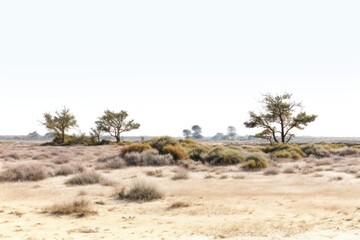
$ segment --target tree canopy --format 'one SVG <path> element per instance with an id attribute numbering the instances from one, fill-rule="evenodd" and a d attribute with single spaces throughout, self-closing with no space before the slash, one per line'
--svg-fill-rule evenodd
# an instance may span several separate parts
<path id="1" fill-rule="evenodd" d="M 265 94 L 262 101 L 264 112 L 256 113 L 252 111 L 249 111 L 250 119 L 243 124 L 248 128 L 261 128 L 264 130 L 254 135 L 257 137 L 267 139 L 271 142 L 277 142 L 288 143 L 295 135 L 290 133 L 291 130 L 296 129 L 302 130 L 310 123 L 316 120 L 317 115 L 309 115 L 304 112 L 301 103 L 297 102 L 291 100 L 292 94 L 286 93 L 281 95 L 277 95 Z"/>
<path id="2" fill-rule="evenodd" d="M 65 107 L 60 111 L 56 111 L 54 115 L 53 115 L 49 113 L 44 113 L 44 119 L 45 121 L 41 123 L 52 133 L 53 133 L 55 138 L 54 141 L 61 144 L 65 142 L 65 138 L 66 134 L 67 131 L 72 128 L 77 127 L 77 122 L 74 115 L 70 113 L 70 110 Z"/>
<path id="3" fill-rule="evenodd" d="M 96 124 L 96 128 L 98 131 L 102 131 L 108 133 L 117 140 L 116 141 L 116 142 L 120 142 L 120 134 L 124 132 L 127 132 L 136 129 L 140 128 L 140 124 L 135 122 L 132 120 L 126 121 L 127 116 L 128 118 L 128 113 L 125 111 L 116 112 L 108 110 L 106 110 L 102 116 L 95 122 Z"/>

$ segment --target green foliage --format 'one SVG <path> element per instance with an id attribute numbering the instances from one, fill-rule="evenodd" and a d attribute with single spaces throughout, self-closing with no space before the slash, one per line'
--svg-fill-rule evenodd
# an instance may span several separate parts
<path id="1" fill-rule="evenodd" d="M 240 150 L 237 150 L 221 146 L 216 146 L 210 150 L 204 160 L 212 165 L 229 165 L 236 164 L 240 163 L 244 161 L 245 157 L 241 152 Z"/>
<path id="2" fill-rule="evenodd" d="M 150 150 L 152 149 L 150 145 L 146 143 L 132 143 L 132 144 L 125 146 L 121 149 L 121 155 L 123 156 L 127 153 L 136 152 L 140 153 L 145 151 Z"/>
<path id="3" fill-rule="evenodd" d="M 330 157 L 331 154 L 330 153 L 328 149 L 326 149 L 324 145 L 321 145 L 310 144 L 306 145 L 301 147 L 301 148 L 304 153 L 308 156 L 312 155 L 318 158 Z"/>
<path id="4" fill-rule="evenodd" d="M 204 162 L 207 154 L 211 148 L 210 146 L 207 146 L 199 143 L 191 139 L 180 140 L 181 145 L 184 147 L 187 154 L 189 158 L 195 161 L 200 161 Z"/>
<path id="5" fill-rule="evenodd" d="M 178 144 L 174 146 L 172 145 L 168 145 L 164 146 L 163 151 L 164 154 L 168 154 L 172 155 L 174 160 L 183 160 L 188 159 L 188 156 L 184 148 L 179 144 Z"/>
<path id="6" fill-rule="evenodd" d="M 44 119 L 45 121 L 41 123 L 52 133 L 53 133 L 55 137 L 53 141 L 60 144 L 64 143 L 65 141 L 66 132 L 70 129 L 76 127 L 77 127 L 77 122 L 74 115 L 70 113 L 70 110 L 64 107 L 60 112 L 56 111 L 54 116 L 49 113 L 44 113 Z"/>
<path id="7" fill-rule="evenodd" d="M 125 121 L 129 114 L 125 111 L 115 112 L 114 111 L 106 110 L 102 116 L 95 122 L 96 124 L 96 130 L 108 133 L 116 139 L 116 142 L 120 142 L 120 134 L 124 132 L 127 132 L 132 130 L 137 129 L 140 127 L 140 123 L 135 123 L 134 120 Z"/>
<path id="8" fill-rule="evenodd" d="M 274 156 L 278 158 L 291 158 L 297 160 L 302 158 L 306 156 L 306 155 L 298 145 L 288 144 L 282 144 L 278 143 L 280 144 L 274 144 L 266 147 L 262 150 L 266 153 L 270 153 Z"/>
<path id="9" fill-rule="evenodd" d="M 268 165 L 268 161 L 262 156 L 258 154 L 251 154 L 246 157 L 246 160 L 242 167 L 243 167 L 244 170 L 258 170 L 264 168 L 266 168 Z"/>
<path id="10" fill-rule="evenodd" d="M 176 139 L 169 136 L 162 136 L 164 137 L 155 138 L 150 141 L 150 146 L 155 149 L 159 151 L 160 154 L 164 154 L 165 153 L 163 149 L 164 149 L 164 147 L 168 145 L 175 146 L 180 142 Z"/>
<path id="11" fill-rule="evenodd" d="M 251 118 L 243 124 L 248 128 L 259 128 L 263 129 L 261 132 L 256 134 L 255 136 L 260 138 L 267 139 L 270 141 L 286 143 L 289 142 L 294 135 L 289 133 L 292 129 L 296 128 L 301 130 L 310 123 L 314 121 L 318 117 L 315 115 L 308 115 L 302 111 L 302 107 L 300 103 L 295 102 L 291 100 L 292 94 L 287 94 L 273 96 L 270 94 L 265 94 L 263 100 L 262 100 L 264 112 L 257 114 L 251 111 L 249 114 Z M 301 109 L 300 110 L 297 115 L 293 116 L 297 109 Z M 280 140 L 278 136 L 275 135 L 280 134 Z"/>

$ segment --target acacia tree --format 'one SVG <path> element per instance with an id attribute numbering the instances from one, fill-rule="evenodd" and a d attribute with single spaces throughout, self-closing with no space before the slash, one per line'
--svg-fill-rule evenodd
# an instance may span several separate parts
<path id="1" fill-rule="evenodd" d="M 135 123 L 134 120 L 125 121 L 129 114 L 125 111 L 116 112 L 108 110 L 106 110 L 102 116 L 94 123 L 96 123 L 96 127 L 99 131 L 103 131 L 110 134 L 111 136 L 115 138 L 117 143 L 121 141 L 120 136 L 121 133 L 137 129 L 140 127 L 140 123 Z"/>
<path id="2" fill-rule="evenodd" d="M 295 136 L 289 132 L 295 128 L 301 130 L 310 123 L 314 121 L 317 117 L 317 115 L 307 115 L 303 110 L 301 103 L 297 102 L 291 100 L 292 94 L 284 93 L 286 94 L 273 96 L 270 94 L 265 94 L 263 99 L 261 102 L 263 105 L 264 112 L 261 112 L 258 114 L 252 111 L 249 112 L 250 118 L 247 122 L 244 122 L 244 125 L 248 128 L 261 128 L 264 130 L 261 132 L 256 134 L 255 137 L 267 139 L 271 142 L 278 142 L 287 143 Z"/>
<path id="3" fill-rule="evenodd" d="M 61 144 L 65 142 L 65 140 L 66 132 L 70 129 L 78 126 L 74 115 L 70 113 L 70 110 L 65 107 L 60 111 L 61 112 L 56 111 L 54 117 L 52 114 L 48 113 L 44 113 L 44 119 L 45 121 L 41 123 L 50 131 L 50 132 L 54 134 L 54 141 L 55 141 Z"/>
<path id="4" fill-rule="evenodd" d="M 90 136 L 91 138 L 97 140 L 95 141 L 100 142 L 100 139 L 104 132 L 103 130 L 102 132 L 102 128 L 101 130 L 98 125 L 94 128 L 91 128 L 90 131 Z"/>
<path id="5" fill-rule="evenodd" d="M 186 138 L 190 138 L 191 136 L 191 131 L 187 129 L 184 129 L 183 132 L 183 136 Z"/>
<path id="6" fill-rule="evenodd" d="M 202 133 L 201 135 L 202 131 L 202 129 L 199 125 L 196 125 L 192 126 L 193 133 L 192 134 L 192 135 L 194 139 L 199 139 L 203 138 Z"/>
<path id="7" fill-rule="evenodd" d="M 236 129 L 234 126 L 228 126 L 227 131 L 227 137 L 231 140 L 235 140 L 237 136 Z"/>

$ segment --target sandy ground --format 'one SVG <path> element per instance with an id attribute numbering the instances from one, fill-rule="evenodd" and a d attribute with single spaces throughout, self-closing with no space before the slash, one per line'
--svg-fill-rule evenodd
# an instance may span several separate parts
<path id="1" fill-rule="evenodd" d="M 105 177 L 115 182 L 114 186 L 91 185 L 83 186 L 68 186 L 63 183 L 72 176 L 57 176 L 34 182 L 0 183 L 0 239 L 158 239 L 348 239 L 360 239 L 360 179 L 355 176 L 356 171 L 346 172 L 350 169 L 357 169 L 360 164 L 357 158 L 348 159 L 342 158 L 328 164 L 314 165 L 309 160 L 282 162 L 277 167 L 282 171 L 288 167 L 295 167 L 297 171 L 291 174 L 282 173 L 266 176 L 261 172 L 243 172 L 238 166 L 224 167 L 199 167 L 189 170 L 189 178 L 175 181 L 171 179 L 177 166 L 159 167 L 132 167 L 116 170 L 96 170 Z M 19 161 L 29 161 L 46 162 L 59 157 L 59 152 L 85 164 L 89 168 L 93 168 L 98 157 L 115 154 L 120 150 L 115 146 L 87 147 L 42 147 L 32 143 L 0 143 L 0 167 L 4 168 Z M 123 186 L 128 187 L 137 181 L 145 181 L 156 185 L 164 194 L 163 199 L 150 202 L 136 203 L 117 199 L 116 190 Z M 98 214 L 80 218 L 69 216 L 54 216 L 47 213 L 43 213 L 43 209 L 53 204 L 67 202 L 82 198 L 90 200 Z M 145 175 L 148 170 L 162 170 L 162 177 L 153 177 Z M 169 208 L 172 204 L 179 201 L 188 203 L 189 207 Z M 13 153 L 18 153 L 19 159 L 8 157 Z M 40 160 L 39 153 L 47 154 L 49 159 L 45 156 Z"/>

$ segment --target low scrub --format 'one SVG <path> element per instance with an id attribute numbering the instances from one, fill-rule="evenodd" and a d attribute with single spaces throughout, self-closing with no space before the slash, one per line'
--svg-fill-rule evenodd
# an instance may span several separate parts
<path id="1" fill-rule="evenodd" d="M 173 158 L 171 154 L 160 155 L 158 151 L 156 150 L 149 150 L 151 151 L 147 151 L 140 153 L 135 152 L 124 154 L 124 159 L 127 165 L 130 166 L 158 166 L 169 165 L 173 163 Z"/>
<path id="2" fill-rule="evenodd" d="M 96 211 L 93 210 L 90 202 L 86 200 L 82 199 L 83 200 L 76 200 L 72 202 L 68 203 L 60 204 L 55 204 L 51 206 L 44 209 L 42 213 L 47 213 L 53 215 L 72 215 L 78 217 L 84 217 L 90 215 L 96 214 Z"/>
<path id="3" fill-rule="evenodd" d="M 260 170 L 260 169 L 268 167 L 268 163 L 267 159 L 266 159 L 262 156 L 258 154 L 251 154 L 253 155 L 248 155 L 246 158 L 246 160 L 242 167 L 243 167 L 244 170 L 248 170 L 251 171 L 256 170 Z"/>
<path id="4" fill-rule="evenodd" d="M 163 195 L 155 186 L 144 182 L 138 182 L 140 183 L 135 183 L 133 187 L 129 189 L 130 190 L 126 192 L 124 188 L 119 192 L 118 191 L 118 195 L 119 199 L 123 199 L 131 201 L 143 202 L 150 201 L 158 199 L 162 199 Z"/>
<path id="5" fill-rule="evenodd" d="M 170 154 L 173 158 L 173 159 L 177 161 L 178 160 L 183 160 L 188 159 L 188 156 L 184 148 L 179 144 L 175 145 L 166 145 L 162 150 L 164 154 Z"/>
<path id="6" fill-rule="evenodd" d="M 141 143 L 134 143 L 123 147 L 121 150 L 121 155 L 124 156 L 125 154 L 134 152 L 141 153 L 145 151 L 151 150 L 152 149 L 150 145 L 149 144 Z"/>
<path id="7" fill-rule="evenodd" d="M 210 150 L 205 159 L 209 164 L 214 165 L 231 165 L 240 163 L 244 161 L 245 157 L 243 153 L 241 151 L 225 147 L 219 146 L 217 146 Z"/>
<path id="8" fill-rule="evenodd" d="M 155 149 L 161 154 L 164 154 L 164 147 L 169 145 L 174 146 L 178 145 L 179 141 L 176 139 L 169 136 L 163 136 L 165 137 L 155 138 L 150 141 L 150 146 Z"/>
<path id="9" fill-rule="evenodd" d="M 273 168 L 269 168 L 264 171 L 264 175 L 268 176 L 269 175 L 277 175 L 281 172 L 280 171 L 278 168 L 271 167 Z"/>
<path id="10" fill-rule="evenodd" d="M 306 154 L 307 156 L 311 156 L 311 155 L 317 158 L 323 158 L 330 157 L 331 154 L 330 153 L 329 149 L 322 145 L 309 144 L 302 147 L 301 148 L 305 155 Z"/>
<path id="11" fill-rule="evenodd" d="M 83 172 L 69 179 L 65 182 L 65 184 L 70 185 L 85 185 L 101 183 L 101 182 L 103 179 L 101 175 L 95 172 Z"/>
<path id="12" fill-rule="evenodd" d="M 288 144 L 274 144 L 264 148 L 263 150 L 265 153 L 269 153 L 273 156 L 277 157 L 278 158 L 286 158 L 293 159 L 297 160 L 302 158 L 306 156 L 306 155 L 298 145 Z"/>
<path id="13" fill-rule="evenodd" d="M 22 164 L 24 165 L 11 166 L 13 167 L 7 169 L 0 173 L 0 181 L 7 181 L 11 182 L 20 181 L 37 181 L 42 180 L 48 177 L 53 175 L 52 171 L 51 171 L 47 168 L 38 164 Z"/>

